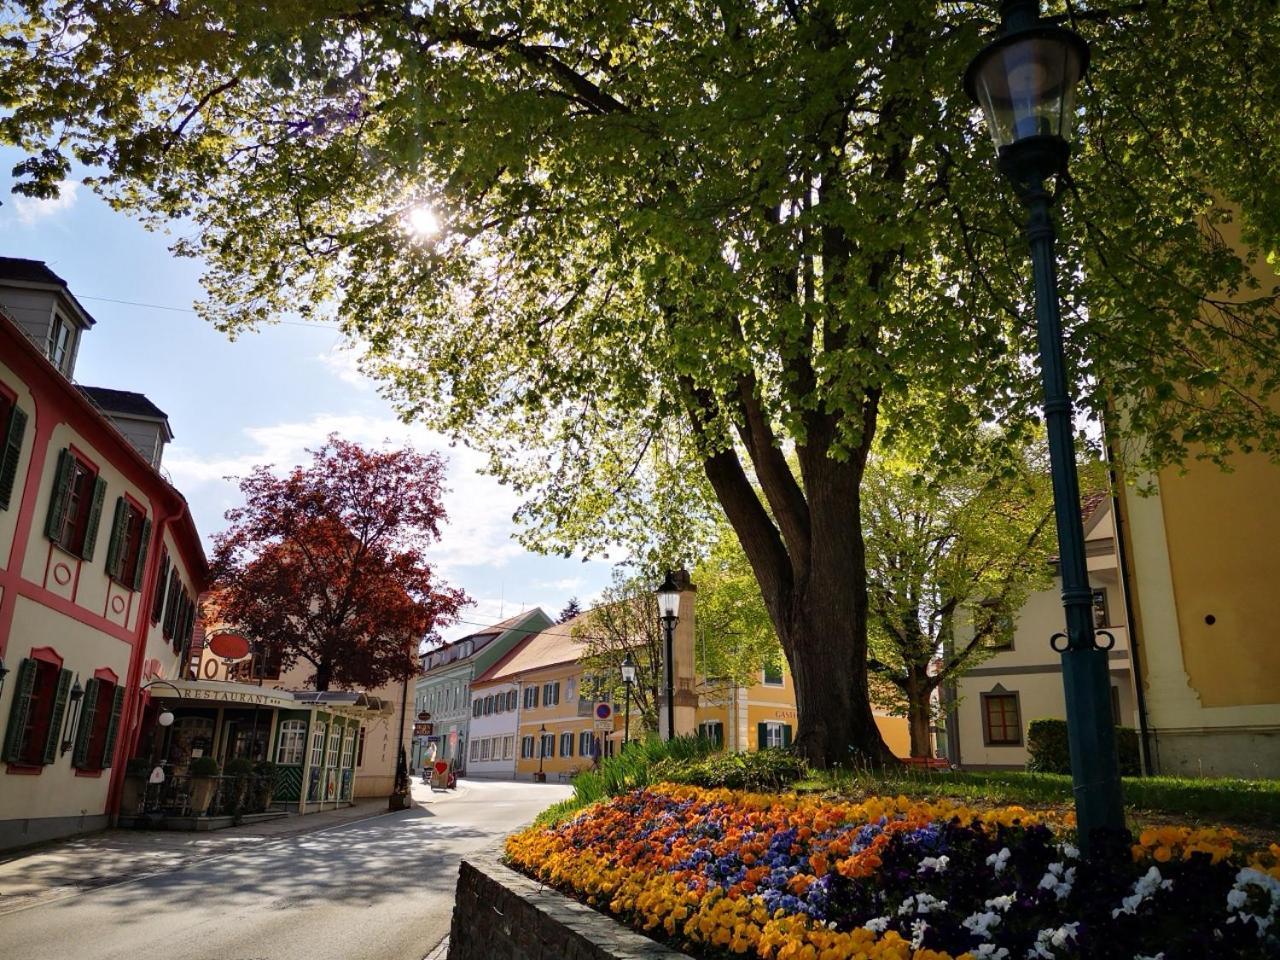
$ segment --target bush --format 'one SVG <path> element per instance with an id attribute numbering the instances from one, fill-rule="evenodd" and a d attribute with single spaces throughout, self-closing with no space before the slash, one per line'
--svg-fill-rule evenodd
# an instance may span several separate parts
<path id="1" fill-rule="evenodd" d="M 244 758 L 237 758 L 228 762 L 225 767 L 224 774 L 229 777 L 238 777 L 242 778 L 250 776 L 254 771 L 254 761 Z"/>
<path id="2" fill-rule="evenodd" d="M 700 758 L 664 760 L 655 767 L 652 778 L 656 783 L 664 780 L 710 788 L 724 788 L 754 791 L 768 791 L 784 789 L 809 774 L 805 760 L 784 750 L 770 749 L 751 753 L 723 753 Z"/>
<path id="3" fill-rule="evenodd" d="M 220 771 L 218 764 L 215 758 L 211 756 L 202 756 L 193 759 L 190 763 L 189 770 L 192 777 L 210 777 L 218 775 Z"/>
<path id="4" fill-rule="evenodd" d="M 1065 720 L 1045 718 L 1032 721 L 1028 726 L 1027 743 L 1029 757 L 1027 768 L 1032 772 L 1067 774 L 1071 773 L 1067 724 Z M 1139 776 L 1141 772 L 1139 741 L 1137 731 L 1127 727 L 1116 727 L 1116 733 L 1119 767 L 1121 776 Z"/>

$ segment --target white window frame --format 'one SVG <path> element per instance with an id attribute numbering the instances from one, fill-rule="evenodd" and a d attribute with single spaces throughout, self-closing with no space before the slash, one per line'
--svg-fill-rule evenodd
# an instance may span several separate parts
<path id="1" fill-rule="evenodd" d="M 306 754 L 306 721 L 298 719 L 282 720 L 277 736 L 276 763 L 280 765 L 300 765 L 304 762 Z"/>
<path id="2" fill-rule="evenodd" d="M 326 766 L 330 767 L 334 767 L 338 764 L 341 742 L 342 732 L 340 727 L 336 724 L 331 724 L 329 732 L 329 740 Z"/>
<path id="3" fill-rule="evenodd" d="M 348 727 L 343 738 L 341 767 L 345 769 L 352 769 L 354 765 L 355 730 Z"/>
<path id="4" fill-rule="evenodd" d="M 326 729 L 326 723 L 318 722 L 312 732 L 310 764 L 312 768 L 319 768 L 323 766 Z"/>
<path id="5" fill-rule="evenodd" d="M 785 724 L 779 722 L 765 721 L 766 733 L 766 740 L 765 747 L 771 749 L 779 749 L 783 747 L 784 731 Z"/>

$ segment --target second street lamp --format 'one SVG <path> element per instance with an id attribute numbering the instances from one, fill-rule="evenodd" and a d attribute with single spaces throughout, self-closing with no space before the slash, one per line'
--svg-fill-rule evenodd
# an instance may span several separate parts
<path id="1" fill-rule="evenodd" d="M 622 676 L 625 688 L 624 729 L 623 748 L 625 749 L 629 741 L 629 716 L 632 686 L 636 679 L 636 667 L 628 654 L 621 665 Z"/>
<path id="2" fill-rule="evenodd" d="M 664 628 L 664 679 L 667 721 L 667 739 L 671 740 L 675 737 L 674 724 L 674 629 L 678 619 L 679 603 L 679 588 L 674 579 L 672 573 L 668 571 L 663 582 L 658 588 L 657 595 L 660 619 Z"/>
<path id="3" fill-rule="evenodd" d="M 1074 442 L 1073 408 L 1066 373 L 1055 258 L 1055 231 L 1047 182 L 1065 172 L 1074 115 L 1074 89 L 1088 67 L 1089 52 L 1086 42 L 1072 31 L 1042 22 L 1037 0 L 1002 0 L 1000 34 L 971 62 L 965 76 L 966 91 L 981 106 L 997 148 L 1000 170 L 1010 179 L 1028 214 L 1026 230 L 1033 264 L 1036 321 L 1052 477 L 1066 633 L 1055 634 L 1050 644 L 1061 654 L 1075 803 L 1081 847 L 1087 853 L 1099 853 L 1098 837 L 1122 835 L 1125 825 L 1111 705 L 1108 654 L 1115 637 L 1095 630 L 1086 561 Z"/>

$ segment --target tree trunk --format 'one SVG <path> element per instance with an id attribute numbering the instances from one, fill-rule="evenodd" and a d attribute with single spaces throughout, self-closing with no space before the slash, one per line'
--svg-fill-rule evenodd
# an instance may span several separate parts
<path id="1" fill-rule="evenodd" d="M 315 682 L 315 689 L 322 692 L 328 690 L 332 677 L 332 667 L 326 660 L 316 667 Z"/>
<path id="2" fill-rule="evenodd" d="M 907 691 L 909 728 L 910 736 L 910 751 L 912 757 L 932 757 L 932 730 L 930 700 L 932 689 L 921 668 L 909 665 Z"/>

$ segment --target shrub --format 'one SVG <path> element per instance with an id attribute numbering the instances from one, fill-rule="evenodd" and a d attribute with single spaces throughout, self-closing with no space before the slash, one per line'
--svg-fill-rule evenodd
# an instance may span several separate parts
<path id="1" fill-rule="evenodd" d="M 224 774 L 229 777 L 246 777 L 252 774 L 254 770 L 254 761 L 244 758 L 236 758 L 228 762 L 224 770 Z"/>
<path id="2" fill-rule="evenodd" d="M 653 772 L 653 782 L 669 781 L 711 788 L 724 788 L 763 791 L 783 789 L 808 775 L 808 768 L 803 759 L 787 751 L 771 749 L 750 753 L 722 753 L 705 757 L 680 760 L 672 759 L 659 763 Z"/>
<path id="3" fill-rule="evenodd" d="M 193 759 L 190 764 L 189 769 L 190 774 L 195 777 L 209 777 L 216 776 L 220 772 L 218 764 L 215 758 L 211 756 L 202 756 Z"/>
<path id="4" fill-rule="evenodd" d="M 1027 745 L 1029 755 L 1028 770 L 1035 772 L 1066 774 L 1071 773 L 1067 724 L 1065 720 L 1045 718 L 1032 721 L 1028 726 Z M 1140 776 L 1141 770 L 1138 731 L 1127 727 L 1116 727 L 1116 735 L 1120 775 L 1125 776 Z"/>

